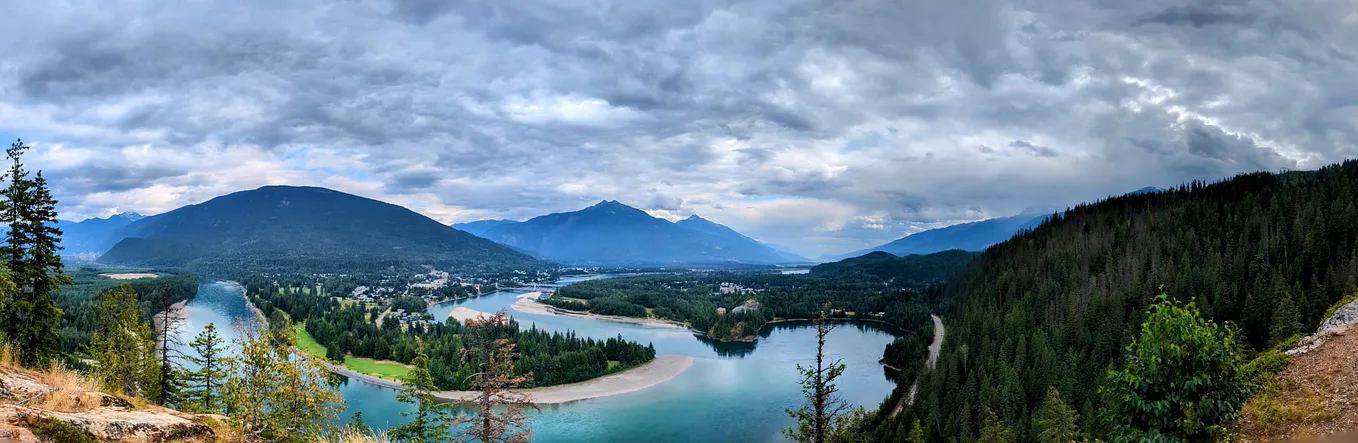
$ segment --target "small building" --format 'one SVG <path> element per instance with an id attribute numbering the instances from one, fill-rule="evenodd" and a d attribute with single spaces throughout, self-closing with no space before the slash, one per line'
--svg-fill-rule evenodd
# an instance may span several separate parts
<path id="1" fill-rule="evenodd" d="M 727 311 L 726 308 L 722 307 L 715 308 L 718 315 L 725 315 Z"/>

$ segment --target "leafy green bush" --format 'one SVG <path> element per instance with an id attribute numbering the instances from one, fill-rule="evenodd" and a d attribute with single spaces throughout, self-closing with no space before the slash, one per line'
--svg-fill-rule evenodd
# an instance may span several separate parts
<path id="1" fill-rule="evenodd" d="M 1226 436 L 1226 429 L 1251 394 L 1251 384 L 1247 379 L 1237 347 L 1236 337 L 1229 329 L 1203 318 L 1193 304 L 1177 304 L 1162 294 L 1150 308 L 1140 335 L 1128 348 L 1123 370 L 1106 372 L 1104 384 L 1099 390 L 1106 404 L 1101 416 L 1109 426 L 1111 439 L 1116 442 L 1149 441 L 1219 441 Z M 1260 363 L 1255 371 L 1274 367 L 1277 361 L 1271 358 Z"/>

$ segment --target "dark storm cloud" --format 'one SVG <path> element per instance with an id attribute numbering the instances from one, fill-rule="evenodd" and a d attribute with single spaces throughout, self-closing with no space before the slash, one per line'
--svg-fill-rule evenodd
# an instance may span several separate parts
<path id="1" fill-rule="evenodd" d="M 286 2 L 176 3 L 116 2 L 93 8 L 79 2 L 26 2 L 8 8 L 16 29 L 0 38 L 0 130 L 63 149 L 42 155 L 67 211 L 90 217 L 114 210 L 163 208 L 262 183 L 325 184 L 410 205 L 447 221 L 489 216 L 519 218 L 616 199 L 677 216 L 697 212 L 750 234 L 811 253 L 870 246 L 921 226 L 1011 214 L 1035 205 L 1060 207 L 1137 188 L 1265 169 L 1314 167 L 1356 154 L 1358 112 L 1358 11 L 1348 1 L 1000 1 L 775 0 L 694 2 L 608 1 L 447 2 L 422 0 L 299 0 Z"/>

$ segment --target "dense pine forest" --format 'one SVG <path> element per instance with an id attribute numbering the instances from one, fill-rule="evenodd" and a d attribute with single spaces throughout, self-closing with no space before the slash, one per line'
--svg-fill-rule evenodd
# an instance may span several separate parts
<path id="1" fill-rule="evenodd" d="M 1014 431 L 1017 441 L 1035 441 L 1034 414 L 1052 386 L 1079 414 L 1079 427 L 1092 436 L 1108 435 L 1100 421 L 1098 388 L 1139 332 L 1145 309 L 1159 293 L 1193 305 L 1214 322 L 1232 325 L 1247 356 L 1312 332 L 1332 305 L 1354 291 L 1358 270 L 1358 160 L 1309 172 L 1253 173 L 1216 183 L 1193 182 L 1168 191 L 1119 197 L 1070 209 L 1038 227 L 988 249 L 938 291 L 936 308 L 943 314 L 948 333 L 940 361 L 921 383 L 917 402 L 879 428 L 878 438 L 887 441 L 903 440 L 917 419 L 929 441 L 973 441 L 990 413 Z"/>
<path id="2" fill-rule="evenodd" d="M 82 353 L 97 325 L 99 316 L 99 295 L 127 283 L 138 296 L 138 306 L 141 318 L 148 319 L 162 310 L 162 291 L 169 290 L 168 300 L 171 304 L 190 299 L 197 293 L 198 283 L 196 276 L 185 272 L 153 272 L 159 277 L 121 281 L 99 276 L 110 270 L 82 267 L 67 269 L 66 274 L 72 278 L 72 284 L 61 289 L 60 296 L 53 299 L 63 312 L 60 329 L 64 353 L 73 354 Z"/>
<path id="3" fill-rule="evenodd" d="M 271 280 L 255 279 L 244 282 L 252 302 L 264 312 L 284 312 L 292 321 L 305 323 L 305 331 L 326 350 L 326 358 L 340 362 L 347 355 L 411 364 L 417 357 L 417 337 L 423 340 L 429 361 L 428 370 L 436 387 L 443 390 L 467 390 L 475 367 L 462 363 L 461 352 L 465 347 L 462 324 L 456 321 L 411 322 L 404 327 L 395 317 L 386 317 L 379 327 L 377 321 L 383 309 L 356 304 L 342 305 L 329 297 L 280 290 Z M 519 355 L 514 368 L 517 374 L 532 374 L 532 379 L 523 387 L 538 387 L 578 382 L 639 366 L 655 358 L 655 348 L 616 338 L 601 340 L 577 337 L 572 333 L 565 334 L 542 331 L 535 328 L 520 329 L 518 322 L 510 321 L 492 328 L 491 337 L 503 338 L 514 344 Z"/>

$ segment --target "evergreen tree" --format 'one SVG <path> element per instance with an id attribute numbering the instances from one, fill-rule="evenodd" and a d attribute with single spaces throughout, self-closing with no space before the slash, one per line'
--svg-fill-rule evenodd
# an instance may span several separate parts
<path id="1" fill-rule="evenodd" d="M 905 441 L 908 443 L 926 443 L 923 429 L 919 420 L 917 419 L 913 421 L 913 422 Z"/>
<path id="2" fill-rule="evenodd" d="M 976 443 L 1014 443 L 1013 431 L 1002 423 L 992 411 L 986 410 L 982 426 L 981 434 Z"/>
<path id="3" fill-rule="evenodd" d="M 1300 313 L 1298 307 L 1291 295 L 1283 287 L 1277 295 L 1277 303 L 1272 316 L 1272 322 L 1269 332 L 1269 344 L 1274 345 L 1286 342 L 1296 336 L 1301 329 L 1300 324 Z"/>
<path id="4" fill-rule="evenodd" d="M 417 406 L 416 413 L 401 413 L 405 417 L 410 418 L 410 422 L 391 428 L 388 432 L 388 437 L 394 440 L 416 443 L 434 443 L 448 440 L 452 412 L 449 404 L 438 401 L 433 394 L 437 389 L 428 369 L 429 361 L 424 342 L 416 337 L 416 356 L 412 362 L 413 367 L 403 381 L 406 389 L 397 393 L 397 400 Z"/>
<path id="5" fill-rule="evenodd" d="M 1075 411 L 1069 407 L 1062 401 L 1056 388 L 1049 387 L 1043 402 L 1039 409 L 1034 412 L 1032 420 L 1032 429 L 1040 443 L 1072 443 L 1080 440 L 1080 436 L 1076 422 L 1078 417 Z"/>
<path id="6" fill-rule="evenodd" d="M 61 352 L 61 342 L 58 324 L 62 312 L 51 299 L 63 284 L 70 284 L 70 279 L 62 274 L 63 266 L 58 251 L 58 243 L 62 233 L 56 226 L 56 203 L 40 170 L 32 179 L 21 163 L 21 155 L 30 148 L 18 140 L 6 152 L 7 158 L 11 160 L 11 167 L 2 174 L 8 185 L 0 192 L 0 224 L 9 225 L 8 235 L 0 251 L 0 256 L 4 256 L 10 273 L 20 292 L 10 299 L 5 301 L 0 326 L 9 342 L 14 348 L 18 362 L 24 366 L 41 368 L 49 366 Z"/>
<path id="7" fill-rule="evenodd" d="M 823 443 L 837 441 L 838 431 L 847 427 L 843 418 L 851 406 L 839 396 L 835 380 L 845 372 L 846 367 L 839 358 L 828 362 L 825 353 L 825 339 L 833 329 L 827 316 L 828 306 L 824 306 L 820 315 L 813 323 L 817 332 L 817 350 L 814 367 L 804 367 L 798 363 L 797 368 L 802 377 L 802 391 L 808 402 L 805 406 L 796 410 L 786 410 L 786 413 L 797 420 L 798 426 L 794 429 L 783 429 L 784 435 L 798 442 L 811 443 Z"/>
<path id="8" fill-rule="evenodd" d="M 1226 427 L 1249 396 L 1250 389 L 1237 348 L 1236 337 L 1230 329 L 1202 318 L 1194 304 L 1179 305 L 1162 294 L 1142 325 L 1141 333 L 1128 348 L 1123 369 L 1108 372 L 1100 391 L 1106 402 L 1101 417 L 1111 426 L 1113 441 L 1218 441 L 1226 436 Z"/>
<path id="9" fill-rule="evenodd" d="M 99 377 L 108 389 L 130 396 L 143 396 L 154 392 L 159 380 L 158 360 L 155 355 L 155 341 L 150 326 L 140 321 L 137 295 L 127 283 L 118 288 L 105 291 L 100 297 L 98 328 L 92 336 L 88 352 L 98 364 L 97 371 Z"/>
<path id="10" fill-rule="evenodd" d="M 185 396 L 192 408 L 203 412 L 214 413 L 221 411 L 220 398 L 218 391 L 224 375 L 226 360 L 223 354 L 225 350 L 223 341 L 218 335 L 215 324 L 209 322 L 189 345 L 197 355 L 185 355 L 186 360 L 193 364 L 197 369 L 184 375 L 189 388 Z"/>

